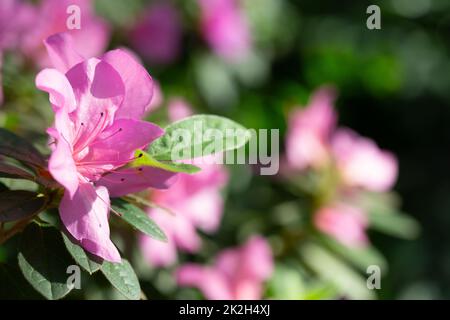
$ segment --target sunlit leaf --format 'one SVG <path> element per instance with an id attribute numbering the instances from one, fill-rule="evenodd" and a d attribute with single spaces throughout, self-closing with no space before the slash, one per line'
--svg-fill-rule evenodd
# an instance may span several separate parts
<path id="1" fill-rule="evenodd" d="M 62 236 L 66 247 L 71 256 L 74 258 L 75 262 L 90 274 L 92 274 L 99 270 L 103 261 L 99 258 L 96 258 L 89 253 L 84 250 L 81 246 L 77 244 L 75 240 L 70 239 L 63 231 Z"/>
<path id="2" fill-rule="evenodd" d="M 133 167 L 141 167 L 148 166 L 157 168 L 172 172 L 179 173 L 184 173 L 193 174 L 202 170 L 198 167 L 190 164 L 180 163 L 169 161 L 159 161 L 146 152 L 141 150 L 135 152 L 136 158 L 130 165 Z"/>
<path id="3" fill-rule="evenodd" d="M 154 221 L 143 211 L 141 209 L 130 203 L 121 199 L 113 199 L 111 206 L 113 210 L 121 214 L 121 218 L 138 230 L 153 238 L 157 240 L 163 241 L 167 241 L 167 238 L 164 233 Z"/>
<path id="4" fill-rule="evenodd" d="M 148 152 L 154 159 L 162 161 L 172 161 L 186 159 L 191 159 L 238 149 L 243 146 L 248 142 L 250 135 L 244 127 L 233 121 L 219 116 L 211 115 L 195 115 L 181 120 L 174 123 L 165 128 L 165 134 L 150 145 Z"/>
<path id="5" fill-rule="evenodd" d="M 121 263 L 113 263 L 106 261 L 104 261 L 101 267 L 101 271 L 111 284 L 122 294 L 128 299 L 133 300 L 139 300 L 141 293 L 140 285 L 137 277 L 132 267 L 128 261 L 123 258 Z"/>

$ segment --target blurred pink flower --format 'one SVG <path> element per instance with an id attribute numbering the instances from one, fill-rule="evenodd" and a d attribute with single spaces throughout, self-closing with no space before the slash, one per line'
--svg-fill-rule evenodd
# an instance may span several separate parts
<path id="1" fill-rule="evenodd" d="M 171 187 L 170 192 L 156 191 L 152 192 L 152 199 L 155 203 L 172 211 L 173 215 L 161 209 L 150 208 L 149 215 L 161 226 L 168 238 L 168 243 L 162 243 L 145 236 L 141 237 L 141 247 L 144 256 L 149 263 L 156 266 L 165 266 L 176 262 L 176 248 L 190 252 L 195 252 L 200 249 L 201 241 L 195 230 L 197 228 L 209 233 L 216 231 L 220 224 L 223 211 L 223 200 L 220 192 L 228 180 L 228 174 L 224 167 L 216 164 L 201 164 L 193 162 L 202 168 L 201 172 L 192 175 L 180 174 L 177 182 Z"/>
<path id="2" fill-rule="evenodd" d="M 158 81 L 154 80 L 153 83 L 153 96 L 151 101 L 149 105 L 146 110 L 147 113 L 151 112 L 158 108 L 163 104 L 164 100 L 164 98 L 162 90 L 160 85 Z"/>
<path id="3" fill-rule="evenodd" d="M 286 150 L 287 164 L 290 169 L 302 170 L 308 167 L 321 167 L 329 161 L 329 142 L 330 136 L 335 128 L 337 117 L 333 109 L 333 105 L 335 98 L 335 92 L 331 88 L 323 87 L 314 93 L 309 104 L 306 108 L 296 110 L 289 116 L 289 128 L 287 133 Z"/>
<path id="4" fill-rule="evenodd" d="M 156 191 L 152 192 L 152 201 L 163 207 L 170 209 L 174 214 L 173 216 L 161 209 L 150 209 L 149 214 L 164 230 L 168 238 L 168 243 L 162 243 L 145 236 L 141 236 L 141 247 L 144 257 L 148 263 L 157 266 L 164 266 L 172 264 L 176 261 L 176 248 L 193 253 L 200 249 L 201 241 L 196 232 L 196 228 L 211 233 L 217 230 L 220 224 L 223 211 L 223 199 L 220 191 L 226 184 L 228 180 L 228 173 L 222 165 L 207 162 L 208 158 L 199 158 L 188 162 L 198 166 L 203 170 L 195 174 L 180 174 L 176 183 L 171 187 L 170 192 Z M 170 121 L 176 121 L 191 115 L 193 110 L 183 98 L 171 98 L 168 105 Z"/>
<path id="5" fill-rule="evenodd" d="M 192 111 L 191 108 L 187 102 L 182 98 L 174 97 L 176 98 L 171 98 L 168 105 L 168 112 L 169 118 L 172 122 L 177 121 L 190 116 L 192 115 Z"/>
<path id="6" fill-rule="evenodd" d="M 29 26 L 33 23 L 33 16 L 31 8 L 29 5 L 20 0 L 2 0 L 0 3 L 0 106 L 3 102 L 2 77 L 3 52 L 5 51 L 15 49 L 20 44 L 21 40 Z"/>
<path id="7" fill-rule="evenodd" d="M 189 286 L 199 288 L 206 298 L 211 300 L 228 299 L 232 299 L 257 300 L 262 298 L 263 288 L 263 282 L 271 276 L 273 269 L 273 258 L 271 250 L 265 239 L 259 236 L 255 236 L 251 238 L 241 247 L 224 250 L 217 257 L 213 266 L 204 266 L 196 264 L 187 264 L 182 266 L 177 270 L 176 275 L 177 281 L 180 286 Z"/>
<path id="8" fill-rule="evenodd" d="M 142 18 L 133 28 L 130 33 L 130 40 L 132 45 L 143 58 L 154 64 L 167 64 L 172 62 L 178 57 L 181 48 L 182 32 L 182 28 L 179 14 L 176 7 L 169 2 L 160 1 L 150 6 Z"/>
<path id="9" fill-rule="evenodd" d="M 322 208 L 317 211 L 314 216 L 314 224 L 319 230 L 329 235 L 345 245 L 352 247 L 359 247 L 367 245 L 368 241 L 366 234 L 368 223 L 367 217 L 362 209 L 342 203 L 339 203 L 328 206 Z"/>
<path id="10" fill-rule="evenodd" d="M 175 175 L 169 172 L 147 167 L 143 168 L 119 169 L 134 159 L 135 150 L 143 148 L 163 134 L 163 130 L 153 124 L 139 120 L 152 97 L 152 79 L 145 69 L 128 53 L 120 49 L 107 52 L 100 58 L 84 59 L 73 47 L 70 33 L 52 35 L 45 42 L 50 58 L 57 69 L 44 69 L 36 76 L 36 86 L 49 94 L 49 98 L 55 114 L 55 125 L 48 129 L 48 133 L 55 141 L 56 145 L 49 159 L 49 170 L 54 179 L 64 187 L 65 191 L 59 209 L 61 219 L 70 234 L 88 251 L 108 261 L 121 262 L 120 254 L 109 237 L 110 233 L 108 222 L 110 207 L 110 196 L 119 196 L 151 187 L 167 188 Z"/>
<path id="11" fill-rule="evenodd" d="M 349 129 L 339 129 L 334 134 L 331 142 L 332 150 L 338 169 L 345 185 L 349 187 L 358 187 L 377 192 L 382 192 L 387 191 L 393 187 L 397 178 L 398 170 L 398 165 L 395 156 L 391 153 L 386 151 L 380 150 L 374 141 L 360 136 L 356 133 Z"/>
<path id="12" fill-rule="evenodd" d="M 203 36 L 215 53 L 227 60 L 233 62 L 246 56 L 251 49 L 252 43 L 250 29 L 246 17 L 237 0 L 198 0 L 201 11 L 201 28 Z"/>
<path id="13" fill-rule="evenodd" d="M 94 57 L 102 54 L 108 44 L 110 35 L 109 27 L 104 20 L 95 15 L 92 0 L 42 0 L 34 10 L 34 22 L 24 38 L 21 46 L 24 53 L 33 59 L 38 66 L 43 67 L 51 66 L 51 62 L 46 53 L 42 42 L 48 37 L 53 34 L 64 32 L 70 33 L 73 38 L 74 44 L 78 51 L 83 57 L 88 58 Z M 77 5 L 80 9 L 80 29 L 69 30 L 67 26 L 67 20 L 70 15 L 66 9 L 71 5 Z"/>

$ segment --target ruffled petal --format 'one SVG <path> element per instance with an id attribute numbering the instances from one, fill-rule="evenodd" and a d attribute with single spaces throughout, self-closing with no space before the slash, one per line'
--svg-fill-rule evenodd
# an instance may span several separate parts
<path id="1" fill-rule="evenodd" d="M 64 73 L 77 64 L 83 61 L 83 57 L 75 50 L 75 48 L 72 37 L 67 33 L 57 33 L 47 38 L 44 42 L 49 56 L 52 63 L 55 68 Z"/>
<path id="2" fill-rule="evenodd" d="M 111 65 L 120 75 L 125 87 L 125 95 L 124 100 L 120 108 L 117 112 L 116 117 L 121 118 L 140 119 L 144 114 L 152 99 L 153 91 L 153 84 L 152 79 L 144 67 L 138 63 L 139 62 L 124 50 L 120 49 L 116 49 L 108 52 L 101 58 Z"/>
<path id="3" fill-rule="evenodd" d="M 110 127 L 105 130 L 92 142 L 89 153 L 83 161 L 94 161 L 98 163 L 105 161 L 105 163 L 112 163 L 118 166 L 125 164 L 133 157 L 135 150 L 142 149 L 162 135 L 164 132 L 161 128 L 151 123 L 143 121 L 130 119 L 120 119 L 115 121 Z"/>
<path id="4" fill-rule="evenodd" d="M 79 182 L 76 165 L 72 157 L 72 151 L 70 146 L 67 140 L 63 137 L 56 130 L 52 130 L 53 134 L 58 135 L 56 147 L 53 151 L 51 156 L 49 160 L 49 170 L 54 179 L 60 183 L 68 192 L 69 197 L 73 198 L 79 186 Z"/>
<path id="5" fill-rule="evenodd" d="M 35 82 L 36 86 L 41 90 L 49 93 L 50 100 L 51 104 L 55 107 L 66 108 L 67 112 L 71 112 L 75 110 L 76 106 L 76 102 L 74 93 L 70 84 L 68 80 L 64 74 L 59 71 L 55 69 L 43 69 L 37 76 Z"/>
<path id="6" fill-rule="evenodd" d="M 121 262 L 120 254 L 110 239 L 110 231 L 108 221 L 110 205 L 108 190 L 103 187 L 94 188 L 91 184 L 82 183 L 72 198 L 65 194 L 60 204 L 60 214 L 62 221 L 69 232 L 86 250 L 110 262 Z"/>

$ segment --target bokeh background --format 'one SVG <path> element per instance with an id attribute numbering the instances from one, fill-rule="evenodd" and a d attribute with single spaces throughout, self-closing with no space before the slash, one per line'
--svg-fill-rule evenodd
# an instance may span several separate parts
<path id="1" fill-rule="evenodd" d="M 233 60 L 206 41 L 200 21 L 201 16 L 198 2 L 194 0 L 144 1 L 94 0 L 92 4 L 94 15 L 101 17 L 108 26 L 110 33 L 106 48 L 126 47 L 134 52 L 161 86 L 163 101 L 147 118 L 159 124 L 167 123 L 167 106 L 171 98 L 182 98 L 198 113 L 210 113 L 226 116 L 250 128 L 280 129 L 282 155 L 289 114 L 294 108 L 306 105 L 312 93 L 323 85 L 333 85 L 338 91 L 336 106 L 340 123 L 373 140 L 383 149 L 392 151 L 398 157 L 399 175 L 394 190 L 398 209 L 414 218 L 421 227 L 418 235 L 403 239 L 369 230 L 370 241 L 384 257 L 389 267 L 383 273 L 382 288 L 374 294 L 382 299 L 421 298 L 450 298 L 450 130 L 448 124 L 450 117 L 450 2 L 445 0 L 375 0 L 371 1 L 293 0 L 239 0 L 238 7 L 250 27 L 251 46 L 244 59 Z M 308 264 L 316 255 L 309 250 L 309 255 L 283 254 L 283 237 L 292 224 L 301 229 L 301 220 L 309 214 L 302 196 L 294 192 L 282 178 L 255 175 L 248 166 L 229 166 L 230 180 L 223 193 L 225 201 L 223 217 L 218 231 L 212 234 L 202 234 L 203 248 L 195 254 L 181 253 L 178 264 L 188 261 L 207 263 L 222 249 L 242 244 L 250 234 L 262 234 L 269 240 L 275 256 L 275 273 L 265 284 L 264 297 L 293 299 L 367 297 L 340 287 Z M 27 137 L 38 145 L 46 146 L 45 128 L 51 124 L 52 116 L 47 97 L 34 87 L 34 77 L 41 67 L 16 47 L 3 51 L 3 80 L 4 102 L 0 110 L 0 125 Z M 149 298 L 202 298 L 201 293 L 195 289 L 178 287 L 171 275 L 177 266 L 155 268 L 143 260 L 137 247 L 129 252 L 140 278 L 143 290 Z M 345 274 L 343 285 L 354 282 L 354 273 L 363 278 L 355 281 L 364 285 L 365 268 L 354 267 L 365 260 L 347 257 L 342 260 L 323 260 L 330 272 Z M 71 294 L 71 298 L 116 298 L 103 278 L 99 276 L 87 279 L 82 291 Z M 370 30 L 366 27 L 367 7 L 375 3 L 381 7 L 381 30 Z M 172 8 L 152 18 L 152 8 L 162 4 Z M 6 261 L 10 253 L 7 246 L 0 249 L 0 255 Z M 13 16 L 0 16 L 0 27 Z M 39 1 L 31 1 L 32 5 L 39 6 Z"/>

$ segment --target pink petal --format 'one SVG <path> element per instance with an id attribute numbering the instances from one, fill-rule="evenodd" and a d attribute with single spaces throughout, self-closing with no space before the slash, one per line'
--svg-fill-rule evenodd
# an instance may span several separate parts
<path id="1" fill-rule="evenodd" d="M 125 96 L 122 104 L 116 115 L 117 118 L 123 118 L 140 119 L 144 114 L 151 101 L 153 93 L 153 85 L 152 80 L 146 69 L 142 66 L 129 54 L 125 50 L 117 49 L 106 53 L 101 59 L 105 61 L 111 65 L 120 75 L 125 87 Z"/>
<path id="2" fill-rule="evenodd" d="M 259 236 L 254 236 L 250 238 L 242 249 L 242 253 L 241 253 L 243 257 L 241 261 L 243 270 L 242 272 L 249 278 L 261 281 L 265 280 L 269 278 L 273 271 L 273 257 L 271 249 L 269 245 L 265 239 Z"/>
<path id="3" fill-rule="evenodd" d="M 195 264 L 187 264 L 180 267 L 176 272 L 176 277 L 177 281 L 180 286 L 186 286 L 195 287 L 201 290 L 206 298 L 210 300 L 229 300 L 234 298 L 229 284 L 222 274 L 213 269 Z"/>
<path id="4" fill-rule="evenodd" d="M 172 265 L 176 262 L 177 258 L 177 253 L 174 241 L 170 236 L 168 232 L 163 228 L 165 233 L 168 238 L 167 242 L 158 241 L 151 238 L 145 235 L 140 235 L 140 245 L 141 251 L 146 262 L 153 266 L 158 267 L 166 267 Z"/>
<path id="5" fill-rule="evenodd" d="M 84 183 L 80 185 L 73 198 L 69 197 L 66 192 L 60 204 L 60 214 L 62 221 L 69 232 L 76 240 L 80 241 L 81 245 L 88 251 L 110 262 L 121 262 L 120 254 L 110 239 L 110 231 L 108 221 L 110 207 L 108 191 L 105 187 L 94 188 L 91 184 Z"/>
<path id="6" fill-rule="evenodd" d="M 153 79 L 153 93 L 152 98 L 150 103 L 147 107 L 145 111 L 145 114 L 147 114 L 162 106 L 164 99 L 163 93 L 161 87 L 159 83 Z"/>
<path id="7" fill-rule="evenodd" d="M 162 189 L 167 189 L 177 180 L 177 174 L 172 172 L 167 171 L 151 167 L 141 167 L 139 168 L 133 168 L 121 169 L 114 173 L 109 174 L 97 181 L 96 184 L 107 187 L 112 197 L 118 197 L 132 193 L 140 192 L 149 188 Z"/>
<path id="8" fill-rule="evenodd" d="M 2 74 L 3 58 L 3 54 L 0 50 L 0 107 L 3 103 L 3 95 L 2 78 Z"/>
<path id="9" fill-rule="evenodd" d="M 184 99 L 180 98 L 172 98 L 169 102 L 168 107 L 169 119 L 174 122 L 182 119 L 192 115 L 192 109 L 191 107 Z"/>
<path id="10" fill-rule="evenodd" d="M 82 56 L 76 51 L 71 35 L 67 33 L 57 33 L 47 38 L 44 42 L 47 49 L 48 54 L 54 67 L 60 71 L 64 73 L 66 72 L 74 66 L 84 60 Z"/>
<path id="11" fill-rule="evenodd" d="M 344 204 L 337 204 L 320 209 L 315 215 L 314 222 L 319 230 L 333 237 L 345 245 L 352 247 L 361 247 L 367 245 L 368 241 L 365 231 L 368 223 L 367 218 L 361 209 Z"/>
<path id="12" fill-rule="evenodd" d="M 356 133 L 349 129 L 340 129 L 335 134 L 332 141 L 332 149 L 337 161 L 337 165 L 346 185 L 352 187 L 361 187 L 372 191 L 381 192 L 387 191 L 393 187 L 397 178 L 398 170 L 398 165 L 395 156 L 389 152 L 379 149 L 375 142 L 367 138 L 361 137 Z"/>
<path id="13" fill-rule="evenodd" d="M 76 104 L 75 97 L 71 86 L 68 80 L 64 74 L 55 69 L 43 69 L 37 76 L 35 82 L 37 87 L 41 90 L 49 93 L 50 97 L 50 101 L 53 106 L 56 107 L 66 108 L 67 112 L 71 112 L 75 110 Z"/>
<path id="14" fill-rule="evenodd" d="M 338 116 L 334 112 L 333 105 L 336 95 L 333 89 L 327 87 L 323 87 L 314 93 L 309 104 L 306 108 L 295 110 L 290 116 L 286 144 L 287 165 L 292 169 L 302 170 L 309 166 L 319 167 L 326 163 L 329 157 L 328 153 L 330 134 L 334 130 Z"/>
<path id="15" fill-rule="evenodd" d="M 179 56 L 182 34 L 182 28 L 180 16 L 176 6 L 167 1 L 158 1 L 150 6 L 142 18 L 133 28 L 130 33 L 130 40 L 134 48 L 146 59 L 155 64 L 165 64 L 170 63 Z"/>
<path id="16" fill-rule="evenodd" d="M 134 150 L 143 149 L 150 143 L 162 135 L 164 132 L 161 128 L 149 122 L 130 119 L 121 119 L 114 121 L 113 125 L 104 130 L 91 144 L 88 156 L 83 161 L 90 161 L 101 162 L 101 161 L 118 163 L 118 165 L 125 164 L 134 156 Z M 124 162 L 120 164 L 119 162 Z"/>
<path id="17" fill-rule="evenodd" d="M 67 191 L 69 196 L 73 198 L 79 186 L 79 182 L 76 165 L 72 157 L 72 151 L 68 141 L 64 138 L 58 133 L 58 137 L 56 147 L 53 151 L 49 160 L 49 170 L 54 179 L 64 186 Z M 54 129 L 53 134 L 57 133 Z"/>

